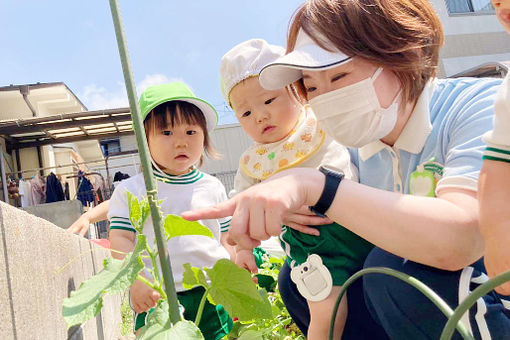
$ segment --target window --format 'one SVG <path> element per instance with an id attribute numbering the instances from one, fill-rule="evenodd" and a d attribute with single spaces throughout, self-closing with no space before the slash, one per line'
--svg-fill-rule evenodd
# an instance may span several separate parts
<path id="1" fill-rule="evenodd" d="M 462 14 L 489 14 L 494 13 L 494 9 L 490 1 L 491 0 L 445 0 L 449 14 L 451 15 Z"/>
<path id="2" fill-rule="evenodd" d="M 100 141 L 100 144 L 103 154 L 105 157 L 113 153 L 116 153 L 121 151 L 120 147 L 120 143 L 119 139 L 107 139 L 109 140 L 104 140 Z"/>

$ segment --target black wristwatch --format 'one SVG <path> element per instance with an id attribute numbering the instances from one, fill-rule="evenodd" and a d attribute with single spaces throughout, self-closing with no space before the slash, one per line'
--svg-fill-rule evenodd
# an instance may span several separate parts
<path id="1" fill-rule="evenodd" d="M 326 176 L 324 188 L 320 197 L 316 204 L 313 206 L 309 206 L 309 209 L 318 216 L 322 217 L 326 217 L 325 213 L 328 210 L 332 203 L 336 194 L 338 187 L 344 176 L 342 172 L 331 169 L 322 166 L 318 169 Z"/>

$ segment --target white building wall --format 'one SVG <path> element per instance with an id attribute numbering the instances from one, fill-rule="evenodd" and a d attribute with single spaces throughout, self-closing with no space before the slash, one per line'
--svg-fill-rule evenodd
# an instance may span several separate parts
<path id="1" fill-rule="evenodd" d="M 21 149 L 19 151 L 20 156 L 21 170 L 36 169 L 40 167 L 39 164 L 37 150 L 36 148 L 27 148 Z M 39 171 L 27 171 L 22 174 L 22 178 L 29 178 L 35 175 Z"/>
<path id="2" fill-rule="evenodd" d="M 211 135 L 211 139 L 217 151 L 222 154 L 222 158 L 218 160 L 205 159 L 202 168 L 204 172 L 211 173 L 233 172 L 237 170 L 240 157 L 242 154 L 252 143 L 251 139 L 246 135 L 239 124 L 230 124 L 226 125 L 218 126 Z"/>
<path id="3" fill-rule="evenodd" d="M 430 0 L 438 15 L 441 21 L 445 35 L 454 35 L 479 33 L 503 32 L 504 30 L 494 14 L 464 14 L 466 15 L 459 14 L 451 16 L 448 12 L 445 0 Z"/>
<path id="4" fill-rule="evenodd" d="M 448 77 L 489 62 L 506 61 L 510 61 L 510 35 L 507 34 L 494 13 L 480 13 L 449 14 L 445 0 L 430 0 L 434 7 L 441 21 L 443 27 L 445 38 L 445 43 L 440 52 L 440 58 L 438 74 L 441 77 Z"/>

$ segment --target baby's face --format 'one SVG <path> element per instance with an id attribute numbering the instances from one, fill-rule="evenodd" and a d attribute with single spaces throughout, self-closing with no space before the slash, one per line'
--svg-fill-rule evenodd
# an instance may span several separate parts
<path id="1" fill-rule="evenodd" d="M 251 77 L 235 85 L 231 91 L 230 96 L 230 102 L 238 120 L 246 134 L 256 142 L 266 144 L 276 142 L 281 140 L 287 136 L 295 126 L 298 120 L 301 109 L 301 105 L 293 98 L 289 94 L 286 89 L 282 89 L 269 91 L 262 88 L 257 77 Z"/>
<path id="2" fill-rule="evenodd" d="M 491 0 L 492 4 L 495 8 L 498 19 L 508 33 L 510 33 L 510 0 Z"/>

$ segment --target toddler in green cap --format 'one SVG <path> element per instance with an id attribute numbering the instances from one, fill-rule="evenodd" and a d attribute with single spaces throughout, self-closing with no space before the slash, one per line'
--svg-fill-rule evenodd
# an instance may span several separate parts
<path id="1" fill-rule="evenodd" d="M 224 185 L 216 178 L 200 171 L 196 166 L 200 164 L 204 153 L 211 155 L 215 153 L 210 141 L 208 133 L 217 125 L 217 113 L 210 104 L 194 95 L 185 84 L 178 82 L 152 86 L 143 92 L 139 101 L 143 120 L 159 197 L 162 201 L 161 208 L 164 214 L 180 215 L 184 211 L 216 204 L 227 199 Z M 167 248 L 170 254 L 172 271 L 179 301 L 184 308 L 184 319 L 194 320 L 204 289 L 200 287 L 185 291 L 182 284 L 184 268 L 183 264 L 188 263 L 194 267 L 212 267 L 220 259 L 229 258 L 228 246 L 222 238 L 221 230 L 228 227 L 230 218 L 199 221 L 211 230 L 214 238 L 196 235 L 176 237 L 167 241 Z M 112 249 L 123 252 L 130 252 L 134 249 L 136 229 L 130 224 L 127 196 L 127 190 L 140 199 L 147 197 L 143 174 L 139 174 L 120 183 L 116 188 L 110 200 L 108 215 L 110 223 L 110 232 L 109 237 Z M 206 303 L 199 326 L 206 339 L 217 340 L 228 334 L 232 327 L 232 321 L 223 306 Z M 137 279 L 130 288 L 130 298 L 131 306 L 135 312 L 135 331 L 144 326 L 148 315 L 160 298 L 160 294 Z M 151 217 L 143 230 L 149 244 L 153 244 L 155 237 L 153 231 Z M 123 258 L 121 254 L 112 251 L 112 257 Z M 150 260 L 145 262 L 146 268 L 151 268 L 152 264 Z M 150 279 L 150 274 L 145 272 L 140 274 Z"/>

